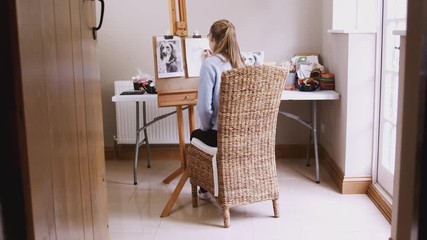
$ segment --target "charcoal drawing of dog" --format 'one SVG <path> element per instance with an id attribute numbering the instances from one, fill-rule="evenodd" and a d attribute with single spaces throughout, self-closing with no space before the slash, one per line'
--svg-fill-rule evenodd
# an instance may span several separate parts
<path id="1" fill-rule="evenodd" d="M 160 52 L 160 57 L 161 61 L 165 64 L 166 70 L 166 72 L 170 73 L 171 72 L 177 72 L 178 70 L 178 60 L 176 54 L 175 46 L 170 42 L 166 41 L 160 43 L 160 48 L 159 46 Z"/>

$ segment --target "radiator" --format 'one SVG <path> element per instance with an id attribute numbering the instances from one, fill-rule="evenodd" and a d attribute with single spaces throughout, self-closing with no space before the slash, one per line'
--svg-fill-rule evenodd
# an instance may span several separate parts
<path id="1" fill-rule="evenodd" d="M 136 134 L 136 102 L 115 102 L 117 136 L 115 138 L 118 144 L 135 144 Z M 148 139 L 150 144 L 179 144 L 177 121 L 176 113 L 154 123 L 154 124 L 147 128 Z M 176 110 L 176 107 L 166 107 L 158 108 L 157 101 L 157 97 L 155 100 L 146 102 L 146 122 L 150 122 L 156 117 Z M 133 90 L 133 83 L 129 80 L 122 81 L 114 81 L 114 92 L 116 95 L 127 90 Z M 184 128 L 184 138 L 186 143 L 189 143 L 190 137 L 188 119 L 188 110 L 183 110 Z M 140 121 L 140 126 L 143 126 L 143 104 L 139 103 Z M 195 127 L 199 128 L 199 121 L 197 113 L 197 105 L 195 108 Z M 143 132 L 141 132 L 141 141 L 143 137 Z"/>

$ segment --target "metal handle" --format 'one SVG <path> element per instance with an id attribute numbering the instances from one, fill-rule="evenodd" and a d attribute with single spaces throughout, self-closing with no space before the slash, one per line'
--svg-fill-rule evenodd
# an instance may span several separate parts
<path id="1" fill-rule="evenodd" d="M 99 25 L 97 27 L 93 27 L 92 29 L 94 41 L 95 40 L 97 39 L 97 34 L 96 32 L 101 28 L 103 20 L 104 14 L 104 0 L 99 0 L 101 4 L 101 13 Z"/>

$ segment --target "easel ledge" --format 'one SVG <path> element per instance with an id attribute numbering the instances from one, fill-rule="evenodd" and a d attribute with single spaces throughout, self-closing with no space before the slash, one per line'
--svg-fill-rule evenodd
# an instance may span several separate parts
<path id="1" fill-rule="evenodd" d="M 177 90 L 161 91 L 157 93 L 158 97 L 158 106 L 161 107 L 184 106 L 182 105 L 196 105 L 197 103 L 197 89 L 185 89 L 181 90 Z"/>
<path id="2" fill-rule="evenodd" d="M 192 78 L 181 77 L 179 78 L 175 77 L 173 78 L 168 78 L 156 79 L 156 91 L 159 92 L 164 92 L 179 91 L 191 89 L 197 89 L 198 87 L 198 77 L 190 77 Z"/>

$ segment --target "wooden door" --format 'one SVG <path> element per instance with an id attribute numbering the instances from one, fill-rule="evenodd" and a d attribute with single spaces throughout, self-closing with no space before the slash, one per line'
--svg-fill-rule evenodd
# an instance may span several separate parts
<path id="1" fill-rule="evenodd" d="M 102 114 L 99 65 L 96 53 L 96 41 L 92 37 L 92 27 L 96 25 L 95 1 L 87 0 L 16 0 L 17 58 L 15 81 L 20 81 L 16 89 L 19 109 L 22 114 L 22 121 L 18 127 L 20 135 L 19 146 L 20 163 L 22 171 L 27 227 L 28 239 L 108 239 L 108 215 L 106 189 Z"/>

